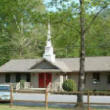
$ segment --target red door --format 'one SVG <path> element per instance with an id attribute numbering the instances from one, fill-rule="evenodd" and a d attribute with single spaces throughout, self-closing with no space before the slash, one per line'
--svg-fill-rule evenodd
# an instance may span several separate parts
<path id="1" fill-rule="evenodd" d="M 46 73 L 46 88 L 51 81 L 52 83 L 52 74 L 50 73 Z"/>
<path id="2" fill-rule="evenodd" d="M 40 73 L 39 76 L 39 88 L 44 88 L 45 87 L 44 78 L 45 80 L 44 74 L 45 73 Z"/>
<path id="3" fill-rule="evenodd" d="M 50 82 L 52 82 L 52 74 L 50 73 L 39 73 L 39 88 L 43 88 L 47 87 Z"/>

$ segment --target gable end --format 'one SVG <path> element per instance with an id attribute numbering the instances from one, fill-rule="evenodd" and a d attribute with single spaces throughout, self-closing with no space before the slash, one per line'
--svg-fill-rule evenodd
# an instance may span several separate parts
<path id="1" fill-rule="evenodd" d="M 43 61 L 38 64 L 34 65 L 31 69 L 59 69 L 57 67 L 46 61 Z"/>

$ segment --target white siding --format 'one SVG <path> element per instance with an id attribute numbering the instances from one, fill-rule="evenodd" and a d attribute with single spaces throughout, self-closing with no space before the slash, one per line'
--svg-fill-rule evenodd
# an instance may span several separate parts
<path id="1" fill-rule="evenodd" d="M 64 76 L 59 73 L 60 74 L 54 73 L 52 75 L 52 83 L 53 87 L 52 85 L 53 89 L 54 90 L 58 90 L 62 89 L 63 77 Z"/>
<path id="2" fill-rule="evenodd" d="M 36 73 L 31 73 L 31 82 L 32 88 L 38 88 L 39 86 L 38 74 L 37 73 L 35 74 Z"/>
<path id="3" fill-rule="evenodd" d="M 93 84 L 93 73 L 87 73 L 86 78 L 85 90 L 110 90 L 110 84 L 107 83 L 107 73 L 99 73 L 100 75 L 100 83 L 96 85 Z M 78 83 L 78 74 L 77 73 L 73 73 L 69 75 L 68 76 L 69 79 L 73 79 L 76 83 L 77 85 Z M 109 73 L 108 72 L 108 74 L 109 74 Z"/>
<path id="4" fill-rule="evenodd" d="M 0 74 L 0 83 L 5 83 L 5 75 L 4 74 Z"/>
<path id="5" fill-rule="evenodd" d="M 68 79 L 71 79 L 75 81 L 77 86 L 78 82 L 78 73 L 72 73 L 68 75 Z"/>

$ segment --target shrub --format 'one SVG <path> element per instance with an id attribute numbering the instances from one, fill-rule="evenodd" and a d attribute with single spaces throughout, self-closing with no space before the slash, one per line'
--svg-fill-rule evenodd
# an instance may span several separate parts
<path id="1" fill-rule="evenodd" d="M 25 84 L 25 80 L 21 80 L 20 83 L 20 88 L 23 89 L 24 89 Z"/>
<path id="2" fill-rule="evenodd" d="M 66 91 L 76 91 L 77 90 L 75 81 L 70 79 L 66 80 L 63 82 L 62 88 Z"/>

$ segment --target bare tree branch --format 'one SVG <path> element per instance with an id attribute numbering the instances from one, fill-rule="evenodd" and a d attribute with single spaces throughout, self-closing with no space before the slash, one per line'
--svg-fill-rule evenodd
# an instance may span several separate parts
<path id="1" fill-rule="evenodd" d="M 93 23 L 102 11 L 107 8 L 108 5 L 106 5 L 106 6 L 100 9 L 94 16 L 86 28 L 84 32 L 85 33 L 90 29 Z"/>
<path id="2" fill-rule="evenodd" d="M 77 28 L 73 28 L 73 25 L 71 25 L 65 22 L 62 22 L 62 20 L 58 20 L 58 21 L 52 23 L 55 24 L 62 23 L 67 26 L 73 29 L 80 34 L 80 32 Z"/>
<path id="3" fill-rule="evenodd" d="M 73 25 L 68 24 L 64 22 L 63 23 L 63 24 L 69 26 L 71 28 L 73 28 Z M 80 34 L 80 31 L 76 28 L 73 29 L 76 31 Z"/>

